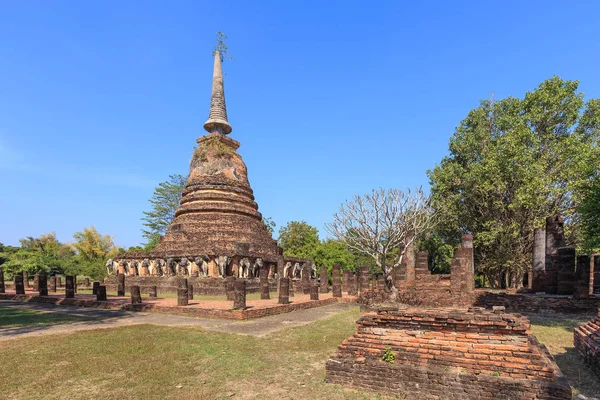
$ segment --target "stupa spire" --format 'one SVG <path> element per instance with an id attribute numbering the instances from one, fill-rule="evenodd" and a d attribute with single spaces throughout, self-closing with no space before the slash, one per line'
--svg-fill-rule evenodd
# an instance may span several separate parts
<path id="1" fill-rule="evenodd" d="M 212 92 L 210 104 L 209 117 L 204 125 L 204 129 L 209 133 L 218 132 L 224 134 L 228 134 L 233 130 L 227 119 L 227 114 L 224 90 L 224 86 L 221 62 L 221 55 L 219 51 L 215 51 L 214 58 L 214 67 L 212 85 Z"/>

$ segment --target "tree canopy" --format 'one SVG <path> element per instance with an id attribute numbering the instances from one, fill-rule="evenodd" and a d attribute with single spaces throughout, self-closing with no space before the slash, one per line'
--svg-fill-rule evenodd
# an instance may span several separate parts
<path id="1" fill-rule="evenodd" d="M 446 243 L 457 241 L 462 233 L 473 233 L 477 268 L 479 272 L 485 275 L 495 287 L 510 274 L 513 282 L 520 282 L 531 260 L 534 227 L 542 227 L 546 216 L 557 214 L 565 215 L 570 244 L 578 244 L 576 207 L 581 197 L 581 189 L 597 171 L 599 157 L 598 144 L 600 120 L 598 99 L 584 102 L 583 94 L 578 91 L 578 82 L 552 77 L 521 98 L 510 97 L 500 100 L 485 100 L 460 123 L 450 141 L 449 154 L 432 170 L 428 171 L 432 194 L 432 204 L 439 214 L 441 223 L 438 232 Z"/>
<path id="2" fill-rule="evenodd" d="M 278 242 L 279 246 L 283 249 L 283 253 L 285 256 L 306 258 L 313 259 L 320 242 L 317 229 L 303 221 L 290 221 L 284 226 L 280 228 Z"/>

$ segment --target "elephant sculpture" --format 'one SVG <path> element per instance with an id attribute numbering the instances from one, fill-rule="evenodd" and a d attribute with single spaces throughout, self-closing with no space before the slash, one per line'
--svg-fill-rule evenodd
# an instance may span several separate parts
<path id="1" fill-rule="evenodd" d="M 179 262 L 178 264 L 179 268 L 179 274 L 182 275 L 190 275 L 190 271 L 189 270 L 190 263 L 188 259 L 186 258 L 182 258 Z"/>
<path id="2" fill-rule="evenodd" d="M 149 275 L 150 273 L 150 268 L 149 270 L 150 264 L 150 260 L 146 258 L 141 263 L 142 271 L 144 275 Z"/>
<path id="3" fill-rule="evenodd" d="M 292 273 L 292 278 L 299 278 L 301 277 L 301 273 L 302 269 L 300 265 L 301 264 L 297 262 L 294 264 L 293 275 Z"/>
<path id="4" fill-rule="evenodd" d="M 119 267 L 122 267 L 123 269 L 123 273 L 124 275 L 128 275 L 129 273 L 128 265 L 126 261 L 127 260 L 121 260 L 119 263 Z"/>
<path id="5" fill-rule="evenodd" d="M 176 275 L 177 273 L 176 269 L 177 265 L 176 261 L 172 258 L 168 258 L 166 261 L 166 274 L 169 276 Z"/>
<path id="6" fill-rule="evenodd" d="M 245 257 L 240 260 L 239 265 L 239 270 L 238 277 L 241 278 L 248 278 L 249 276 L 250 264 L 251 266 L 250 260 L 246 257 Z"/>
<path id="7" fill-rule="evenodd" d="M 159 259 L 155 261 L 156 273 L 159 276 L 163 276 L 167 274 L 166 267 L 166 261 L 163 259 Z"/>
<path id="8" fill-rule="evenodd" d="M 292 267 L 292 263 L 291 262 L 287 262 L 284 268 L 283 273 L 283 277 L 286 278 L 290 277 L 289 271 Z"/>
<path id="9" fill-rule="evenodd" d="M 116 275 L 116 263 L 112 260 L 114 259 L 108 259 L 105 265 L 107 272 L 108 275 Z"/>
<path id="10" fill-rule="evenodd" d="M 130 268 L 130 275 L 134 275 L 135 276 L 139 275 L 139 264 L 138 260 L 133 260 L 129 262 Z"/>
<path id="11" fill-rule="evenodd" d="M 210 259 L 209 257 L 205 255 L 201 255 L 201 256 L 195 258 L 194 261 L 198 267 L 200 275 L 205 277 L 208 276 L 208 262 Z"/>
<path id="12" fill-rule="evenodd" d="M 215 261 L 218 267 L 220 277 L 225 277 L 226 275 L 227 266 L 228 266 L 230 262 L 230 258 L 227 256 L 220 256 L 215 259 Z"/>
<path id="13" fill-rule="evenodd" d="M 317 277 L 317 268 L 315 264 L 313 263 L 311 263 L 310 268 L 310 273 L 311 271 L 310 278 L 312 279 L 316 279 Z"/>
<path id="14" fill-rule="evenodd" d="M 259 272 L 263 267 L 263 262 L 262 258 L 257 258 L 253 264 L 250 273 L 250 277 L 253 278 L 257 277 L 259 276 Z"/>

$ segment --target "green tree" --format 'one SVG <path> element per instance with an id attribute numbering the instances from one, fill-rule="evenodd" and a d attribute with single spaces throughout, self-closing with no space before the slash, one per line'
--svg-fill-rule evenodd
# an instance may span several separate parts
<path id="1" fill-rule="evenodd" d="M 305 222 L 306 221 L 291 221 L 279 230 L 279 235 L 278 244 L 283 249 L 283 253 L 285 256 L 306 258 L 310 259 L 314 259 L 316 251 L 320 243 L 318 235 L 318 230 Z"/>
<path id="2" fill-rule="evenodd" d="M 187 179 L 183 176 L 178 174 L 169 176 L 169 180 L 162 182 L 156 187 L 152 197 L 149 201 L 152 207 L 150 211 L 143 212 L 144 216 L 142 219 L 144 226 L 148 229 L 142 229 L 143 235 L 147 240 L 144 250 L 149 251 L 153 250 L 160 241 L 160 238 L 164 235 L 175 216 L 176 209 L 179 205 Z"/>
<path id="3" fill-rule="evenodd" d="M 557 214 L 565 216 L 569 232 L 577 232 L 575 210 L 580 198 L 580 189 L 590 178 L 598 166 L 598 112 L 597 99 L 584 103 L 583 94 L 578 93 L 578 81 L 566 81 L 554 76 L 521 99 L 510 97 L 497 101 L 482 101 L 479 107 L 471 111 L 456 129 L 449 146 L 450 154 L 428 173 L 430 179 L 433 205 L 440 215 L 439 233 L 443 243 L 452 245 L 458 241 L 461 233 L 473 233 L 477 271 L 485 275 L 494 287 L 509 281 L 517 287 L 531 262 L 533 228 L 543 226 L 546 216 Z M 570 235 L 571 243 L 580 240 L 574 235 Z"/>
<path id="4" fill-rule="evenodd" d="M 71 244 L 76 252 L 76 265 L 67 272 L 73 274 L 79 274 L 88 276 L 94 279 L 99 279 L 106 276 L 105 264 L 108 259 L 113 257 L 119 252 L 119 248 L 115 246 L 112 237 L 108 235 L 101 235 L 93 225 L 89 228 L 84 228 L 82 232 L 78 232 L 73 235 L 75 241 Z"/>
<path id="5" fill-rule="evenodd" d="M 594 181 L 582 189 L 582 199 L 579 205 L 578 210 L 580 215 L 582 227 L 582 234 L 583 238 L 582 245 L 583 250 L 589 254 L 600 252 L 600 177 L 596 177 Z"/>
<path id="6" fill-rule="evenodd" d="M 356 257 L 345 244 L 331 239 L 327 239 L 319 243 L 313 256 L 313 260 L 318 267 L 327 268 L 329 275 L 331 275 L 331 271 L 333 264 L 340 264 L 341 268 L 344 270 L 356 271 Z"/>
<path id="7" fill-rule="evenodd" d="M 73 265 L 74 251 L 67 245 L 60 243 L 56 238 L 54 233 L 41 235 L 39 238 L 28 237 L 20 240 L 21 246 L 19 247 L 2 246 L 0 249 L 0 262 L 7 273 L 12 274 L 24 271 L 31 275 L 43 271 L 53 274 L 58 274 L 63 273 L 65 269 Z"/>

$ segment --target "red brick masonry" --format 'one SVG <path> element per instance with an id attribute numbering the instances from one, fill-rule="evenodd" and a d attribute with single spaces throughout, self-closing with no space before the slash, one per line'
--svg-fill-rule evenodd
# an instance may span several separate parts
<path id="1" fill-rule="evenodd" d="M 11 300 L 15 301 L 47 303 L 72 306 L 133 311 L 158 312 L 196 317 L 243 320 L 262 317 L 318 307 L 341 302 L 356 302 L 356 297 L 333 298 L 330 294 L 321 296 L 321 300 L 310 300 L 310 295 L 298 295 L 292 299 L 293 303 L 282 305 L 277 304 L 277 299 L 265 300 L 254 300 L 246 301 L 249 307 L 245 310 L 232 310 L 232 301 L 190 301 L 190 306 L 176 306 L 177 299 L 149 299 L 144 296 L 142 304 L 131 304 L 130 297 L 109 297 L 107 301 L 96 301 L 93 295 L 78 295 L 74 298 L 68 299 L 61 295 L 40 296 L 36 294 L 17 295 L 13 292 L 0 294 L 0 300 Z"/>
<path id="2" fill-rule="evenodd" d="M 574 343 L 575 347 L 588 366 L 600 376 L 600 308 L 598 314 L 594 319 L 574 330 Z"/>
<path id="3" fill-rule="evenodd" d="M 545 347 L 530 333 L 528 320 L 520 315 L 497 314 L 477 308 L 469 311 L 441 309 L 431 310 L 396 310 L 386 309 L 366 314 L 357 322 L 358 332 L 340 345 L 337 352 L 326 364 L 327 381 L 386 394 L 407 395 L 409 399 L 553 399 L 571 399 L 571 388 Z M 395 362 L 391 363 L 381 360 L 387 347 L 395 354 Z"/>

